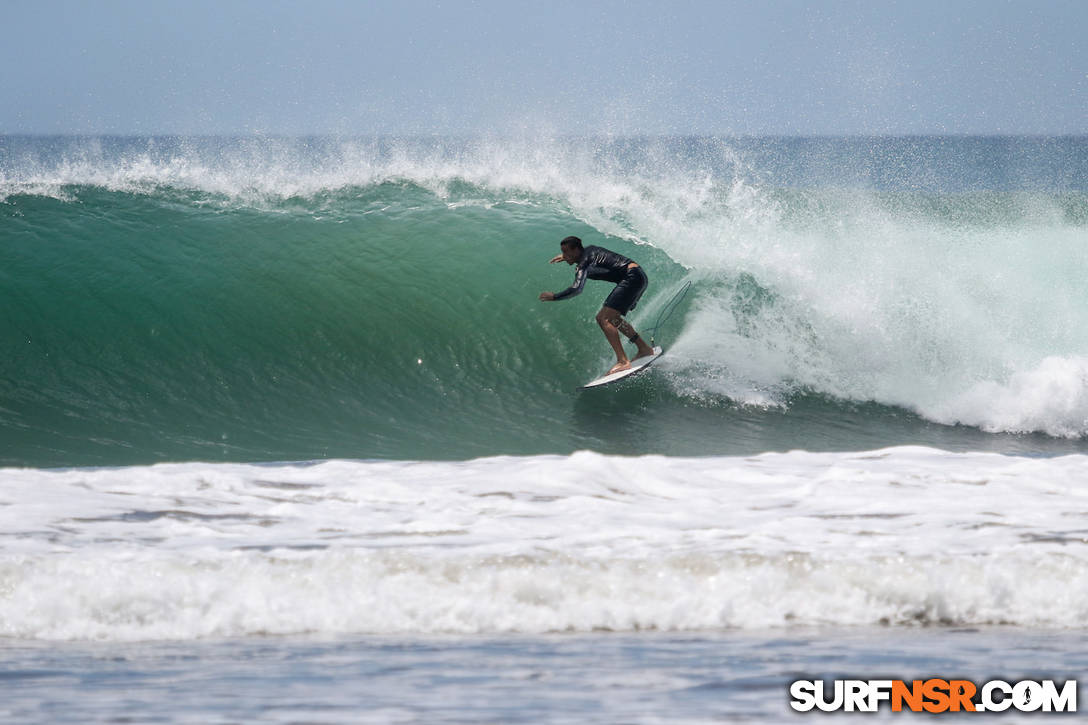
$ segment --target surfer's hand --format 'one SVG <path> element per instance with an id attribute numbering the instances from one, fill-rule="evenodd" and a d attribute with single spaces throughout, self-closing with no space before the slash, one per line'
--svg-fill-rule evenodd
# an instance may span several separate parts
<path id="1" fill-rule="evenodd" d="M 551 264 L 557 263 L 561 261 L 563 261 L 563 256 L 564 255 L 560 254 L 552 258 L 550 261 Z"/>
<path id="2" fill-rule="evenodd" d="M 542 301 L 554 301 L 555 295 L 553 292 L 541 292 L 538 298 Z"/>

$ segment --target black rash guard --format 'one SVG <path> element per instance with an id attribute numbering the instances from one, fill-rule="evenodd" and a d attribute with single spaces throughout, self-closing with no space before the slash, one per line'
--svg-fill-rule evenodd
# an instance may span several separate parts
<path id="1" fill-rule="evenodd" d="M 575 272 L 575 278 L 572 286 L 554 295 L 556 301 L 572 297 L 582 292 L 586 279 L 603 280 L 617 284 L 623 281 L 628 271 L 627 267 L 633 260 L 601 247 L 591 245 L 583 248 L 583 253 Z"/>

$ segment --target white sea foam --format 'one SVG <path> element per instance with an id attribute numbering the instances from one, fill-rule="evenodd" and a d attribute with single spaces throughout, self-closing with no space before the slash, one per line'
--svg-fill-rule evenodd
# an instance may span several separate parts
<path id="1" fill-rule="evenodd" d="M 585 452 L 566 457 L 496 458 L 459 462 L 329 462 L 307 465 L 173 464 L 130 468 L 62 471 L 5 469 L 0 474 L 0 636 L 49 639 L 181 639 L 261 633 L 522 632 L 659 629 L 684 630 L 821 625 L 950 623 L 1078 627 L 1088 612 L 1088 455 L 1043 459 L 897 448 L 863 453 L 790 453 L 741 458 L 611 457 Z"/>
<path id="2" fill-rule="evenodd" d="M 1006 382 L 981 381 L 953 399 L 924 411 L 929 417 L 943 422 L 976 425 L 988 431 L 1042 431 L 1055 436 L 1080 437 L 1088 430 L 1088 356 L 1058 357 L 1046 357 L 1037 367 L 1012 374 Z"/>

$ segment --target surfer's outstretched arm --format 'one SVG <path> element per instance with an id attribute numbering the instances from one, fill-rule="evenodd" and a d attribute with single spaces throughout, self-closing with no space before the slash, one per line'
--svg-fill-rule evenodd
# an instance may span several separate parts
<path id="1" fill-rule="evenodd" d="M 542 292 L 539 296 L 540 301 L 554 301 L 564 299 L 578 295 L 582 290 L 588 276 L 588 271 L 585 265 L 579 264 L 575 272 L 575 278 L 572 286 L 558 293 L 548 292 Z M 577 260 L 572 256 L 565 254 L 559 254 L 551 259 L 550 263 L 557 263 L 562 261 L 566 261 L 570 264 L 574 264 Z"/>
<path id="2" fill-rule="evenodd" d="M 584 266 L 580 264 L 575 273 L 574 283 L 568 288 L 553 295 L 552 299 L 557 301 L 578 295 L 583 291 L 588 274 L 588 269 Z"/>

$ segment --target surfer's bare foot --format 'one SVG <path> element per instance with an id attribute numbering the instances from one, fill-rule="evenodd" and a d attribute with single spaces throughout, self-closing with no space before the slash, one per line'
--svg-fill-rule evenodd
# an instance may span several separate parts
<path id="1" fill-rule="evenodd" d="M 644 358 L 642 357 L 652 356 L 654 352 L 653 348 L 640 339 L 638 342 L 638 353 L 636 354 L 634 359 Z"/>
<path id="2" fill-rule="evenodd" d="M 631 366 L 630 361 L 621 361 L 623 362 L 618 362 L 610 369 L 608 374 L 612 374 L 618 372 L 629 369 Z"/>

